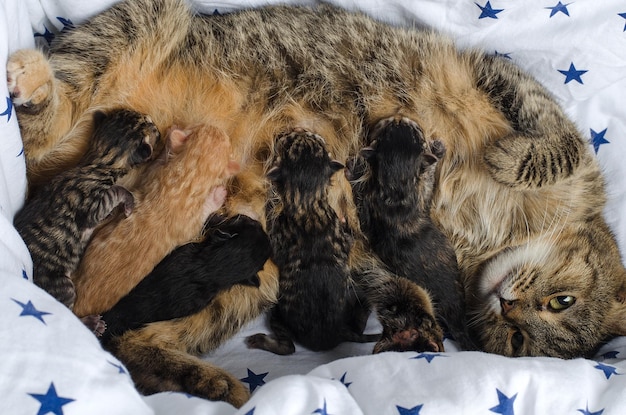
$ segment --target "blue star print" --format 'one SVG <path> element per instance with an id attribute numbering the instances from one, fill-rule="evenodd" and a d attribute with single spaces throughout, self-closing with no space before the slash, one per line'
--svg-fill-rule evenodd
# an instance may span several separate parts
<path id="1" fill-rule="evenodd" d="M 57 17 L 57 19 L 63 26 L 62 32 L 63 31 L 67 31 L 75 28 L 75 26 L 71 20 L 70 19 L 66 19 L 62 17 Z"/>
<path id="2" fill-rule="evenodd" d="M 419 405 L 409 409 L 398 406 L 396 406 L 397 411 L 398 409 L 399 415 L 419 415 L 421 408 L 422 410 L 423 405 Z"/>
<path id="3" fill-rule="evenodd" d="M 603 413 L 604 409 L 600 410 L 601 411 L 593 412 L 589 411 L 588 405 L 587 403 L 586 409 L 578 409 L 578 412 L 582 413 L 584 415 L 600 415 Z"/>
<path id="4" fill-rule="evenodd" d="M 258 374 L 255 373 L 249 369 L 247 369 L 248 376 L 240 380 L 245 383 L 249 383 L 250 391 L 253 392 L 256 388 L 265 384 L 264 378 L 266 377 L 269 372 Z"/>
<path id="5" fill-rule="evenodd" d="M 482 6 L 477 3 L 475 3 L 481 10 L 481 15 L 480 13 L 479 19 L 487 18 L 498 19 L 497 14 L 503 11 L 505 9 L 493 9 L 490 3 L 490 1 L 487 1 L 486 5 Z"/>
<path id="6" fill-rule="evenodd" d="M 547 9 L 551 9 L 550 18 L 552 18 L 556 13 L 560 12 L 568 16 L 569 16 L 569 13 L 567 7 L 572 3 L 563 4 L 559 1 L 557 5 L 552 7 L 544 7 Z"/>
<path id="7" fill-rule="evenodd" d="M 5 112 L 0 113 L 0 117 L 3 116 L 7 116 L 7 122 L 9 122 L 11 118 L 13 108 L 13 104 L 11 99 L 9 98 L 11 97 L 6 97 L 6 104 L 7 108 L 3 111 Z"/>
<path id="8" fill-rule="evenodd" d="M 28 280 L 28 275 L 26 271 L 27 270 L 22 270 L 22 277 L 23 279 Z"/>
<path id="9" fill-rule="evenodd" d="M 575 80 L 581 84 L 583 84 L 583 82 L 581 78 L 581 76 L 587 72 L 589 71 L 585 70 L 577 70 L 572 62 L 571 64 L 570 62 L 570 66 L 568 70 L 558 70 L 560 73 L 566 76 L 565 82 L 564 83 L 566 84 L 573 80 Z"/>
<path id="10" fill-rule="evenodd" d="M 324 398 L 323 408 L 316 409 L 312 414 L 328 415 L 332 415 L 327 412 L 327 404 L 325 399 Z"/>
<path id="11" fill-rule="evenodd" d="M 510 53 L 501 53 L 496 50 L 495 52 L 495 56 L 504 58 L 508 59 L 512 59 L 510 55 Z"/>
<path id="12" fill-rule="evenodd" d="M 619 13 L 618 15 L 623 18 L 626 19 L 626 13 Z M 626 31 L 626 23 L 625 23 L 623 31 Z"/>
<path id="13" fill-rule="evenodd" d="M 38 394 L 29 393 L 29 395 L 39 401 L 41 405 L 37 415 L 43 415 L 51 413 L 55 415 L 63 415 L 63 406 L 76 400 L 58 396 L 55 387 L 53 383 L 51 383 L 47 391 L 44 395 Z"/>
<path id="14" fill-rule="evenodd" d="M 117 369 L 119 374 L 125 374 L 126 372 L 123 366 L 119 364 L 114 363 L 107 360 L 107 364 L 108 363 Z"/>
<path id="15" fill-rule="evenodd" d="M 618 373 L 617 374 L 617 369 L 615 367 L 607 365 L 601 363 L 597 363 L 599 364 L 593 367 L 595 368 L 602 371 L 606 377 L 606 379 L 608 379 L 613 375 L 622 375 Z"/>
<path id="16" fill-rule="evenodd" d="M 45 30 L 45 31 L 43 34 L 39 33 L 35 33 L 34 36 L 37 37 L 43 37 L 47 42 L 49 44 L 51 43 L 55 36 L 52 32 L 49 31 L 47 27 L 44 26 Z"/>
<path id="17" fill-rule="evenodd" d="M 42 322 L 42 323 L 46 324 L 43 318 L 43 316 L 52 314 L 44 311 L 37 310 L 33 304 L 30 300 L 26 303 L 23 303 L 17 300 L 13 299 L 12 300 L 23 308 L 20 316 L 31 316 L 36 318 Z"/>
<path id="18" fill-rule="evenodd" d="M 615 359 L 618 357 L 619 353 L 618 351 L 610 351 L 601 355 L 603 359 Z"/>
<path id="19" fill-rule="evenodd" d="M 243 415 L 254 415 L 254 410 L 255 412 L 256 407 L 253 408 L 245 414 Z"/>
<path id="20" fill-rule="evenodd" d="M 498 397 L 499 403 L 498 405 L 489 409 L 492 412 L 497 413 L 503 415 L 514 415 L 514 402 L 517 396 L 517 393 L 510 398 L 503 394 L 500 390 L 496 389 Z"/>
<path id="21" fill-rule="evenodd" d="M 347 372 L 345 372 L 339 380 L 347 389 L 352 383 L 353 382 L 346 382 L 346 380 Z"/>
<path id="22" fill-rule="evenodd" d="M 601 132 L 597 132 L 592 129 L 590 129 L 591 137 L 591 141 L 593 145 L 596 155 L 598 152 L 599 148 L 601 145 L 610 143 L 609 141 L 605 139 L 605 135 L 607 131 L 607 129 L 602 130 Z"/>
<path id="23" fill-rule="evenodd" d="M 437 357 L 446 357 L 446 356 L 436 353 L 422 353 L 417 356 L 410 358 L 413 359 L 424 359 L 429 363 L 430 363 Z"/>

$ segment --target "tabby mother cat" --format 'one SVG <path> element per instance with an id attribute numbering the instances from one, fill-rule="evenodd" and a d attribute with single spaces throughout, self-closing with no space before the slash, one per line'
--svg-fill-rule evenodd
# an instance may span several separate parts
<path id="1" fill-rule="evenodd" d="M 323 136 L 334 158 L 346 160 L 363 146 L 368 130 L 381 119 L 397 115 L 412 119 L 422 127 L 426 138 L 439 138 L 448 150 L 438 167 L 438 184 L 431 215 L 455 247 L 472 315 L 471 329 L 484 350 L 507 355 L 587 356 L 611 336 L 626 334 L 626 274 L 615 241 L 601 214 L 605 201 L 603 178 L 587 143 L 551 96 L 534 80 L 507 61 L 473 50 L 459 51 L 450 40 L 433 33 L 389 26 L 324 4 L 316 8 L 272 7 L 218 16 L 195 15 L 183 0 L 126 0 L 55 40 L 49 58 L 36 51 L 19 51 L 8 62 L 9 83 L 23 134 L 29 179 L 33 184 L 75 164 L 85 147 L 93 109 L 125 106 L 150 115 L 163 134 L 170 125 L 186 126 L 208 123 L 224 131 L 232 141 L 233 155 L 243 170 L 230 182 L 226 210 L 262 218 L 266 192 L 264 174 L 275 136 L 299 127 Z M 120 354 L 142 391 L 177 390 L 241 405 L 248 396 L 236 378 L 191 355 L 213 349 L 275 301 L 277 278 L 275 267 L 267 267 L 260 274 L 261 289 L 238 287 L 220 296 L 202 312 L 184 319 L 155 323 L 119 338 Z M 355 226 L 359 226 L 348 182 L 338 180 L 331 191 L 336 210 Z M 370 257 L 364 251 L 353 256 L 354 267 L 366 267 Z"/>

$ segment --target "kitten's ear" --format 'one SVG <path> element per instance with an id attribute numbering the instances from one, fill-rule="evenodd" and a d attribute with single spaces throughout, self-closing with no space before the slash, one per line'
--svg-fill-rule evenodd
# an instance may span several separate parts
<path id="1" fill-rule="evenodd" d="M 283 175 L 279 166 L 274 166 L 267 172 L 266 177 L 272 181 L 279 181 Z"/>
<path id="2" fill-rule="evenodd" d="M 96 127 L 100 125 L 103 122 L 107 115 L 106 113 L 100 110 L 97 110 L 93 115 L 93 121 L 94 127 Z"/>
<path id="3" fill-rule="evenodd" d="M 332 173 L 333 173 L 344 168 L 345 167 L 344 164 L 336 160 L 332 160 L 330 163 L 330 165 Z"/>
<path id="4" fill-rule="evenodd" d="M 612 335 L 619 336 L 626 336 L 626 281 L 620 289 L 615 298 L 610 305 L 611 309 L 606 319 L 609 330 Z"/>
<path id="5" fill-rule="evenodd" d="M 177 153 L 181 151 L 185 142 L 190 134 L 190 132 L 186 131 L 174 127 L 169 130 L 168 136 L 168 144 L 169 148 L 172 153 Z"/>
<path id="6" fill-rule="evenodd" d="M 424 154 L 423 153 L 422 160 L 423 166 L 424 168 L 430 166 L 434 164 L 439 160 L 435 155 L 428 153 Z"/>
<path id="7" fill-rule="evenodd" d="M 371 146 L 365 147 L 361 149 L 359 154 L 366 160 L 369 160 L 375 153 L 375 147 L 373 146 L 374 144 Z"/>
<path id="8" fill-rule="evenodd" d="M 442 141 L 441 141 L 437 139 L 433 141 L 429 145 L 431 153 L 439 159 L 443 158 L 445 154 L 446 150 L 446 148 Z"/>

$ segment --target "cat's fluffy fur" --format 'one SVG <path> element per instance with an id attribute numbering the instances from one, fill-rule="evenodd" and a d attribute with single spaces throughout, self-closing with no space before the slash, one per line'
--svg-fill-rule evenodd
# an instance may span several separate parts
<path id="1" fill-rule="evenodd" d="M 274 7 L 219 16 L 195 16 L 183 0 L 128 0 L 55 39 L 49 59 L 37 51 L 20 51 L 11 57 L 7 67 L 10 91 L 14 99 L 23 136 L 30 181 L 44 181 L 53 173 L 73 165 L 85 149 L 91 109 L 123 105 L 151 115 L 162 132 L 171 125 L 208 124 L 230 136 L 233 150 L 208 148 L 205 153 L 226 159 L 230 150 L 243 169 L 229 184 L 228 211 L 262 214 L 265 203 L 265 164 L 277 134 L 300 127 L 322 135 L 335 159 L 346 160 L 363 146 L 367 131 L 381 119 L 400 114 L 420 124 L 426 137 L 440 137 L 448 151 L 437 167 L 438 184 L 430 215 L 454 245 L 473 317 L 472 328 L 481 339 L 482 349 L 508 355 L 550 355 L 568 357 L 588 355 L 611 335 L 626 334 L 626 275 L 615 240 L 601 215 L 605 200 L 603 178 L 587 143 L 545 88 L 508 61 L 473 50 L 459 51 L 450 40 L 435 33 L 394 27 L 328 6 L 316 8 Z M 209 307 L 192 317 L 153 324 L 119 338 L 116 351 L 143 390 L 175 389 L 241 405 L 248 393 L 234 377 L 189 355 L 214 348 L 275 300 L 278 273 L 269 264 L 260 275 L 260 290 L 236 287 L 216 297 Z M 187 218 L 172 205 L 159 207 L 137 232 L 149 234 L 149 243 L 171 217 L 173 227 L 184 226 Z M 359 227 L 348 183 L 338 180 L 329 194 L 334 207 L 352 226 Z M 367 268 L 368 253 L 352 249 L 352 266 Z M 128 256 L 141 257 L 138 252 L 123 252 Z M 560 299 L 570 307 L 555 306 Z M 185 178 L 196 179 L 196 171 Z"/>

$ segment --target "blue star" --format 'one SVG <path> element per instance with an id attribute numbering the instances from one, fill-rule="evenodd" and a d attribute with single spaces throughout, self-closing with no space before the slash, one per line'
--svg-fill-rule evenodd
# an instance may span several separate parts
<path id="1" fill-rule="evenodd" d="M 42 34 L 40 33 L 36 33 L 35 32 L 34 37 L 43 37 L 47 42 L 49 44 L 51 43 L 55 36 L 52 32 L 49 31 L 47 27 L 44 26 L 45 30 L 46 31 Z"/>
<path id="2" fill-rule="evenodd" d="M 254 415 L 254 410 L 255 412 L 256 407 L 253 408 L 245 414 L 243 415 Z"/>
<path id="3" fill-rule="evenodd" d="M 423 405 L 424 404 L 422 404 L 409 409 L 398 406 L 396 406 L 397 411 L 398 409 L 399 415 L 419 415 L 421 408 L 422 410 Z"/>
<path id="4" fill-rule="evenodd" d="M 254 392 L 255 389 L 265 384 L 264 378 L 266 377 L 269 372 L 264 373 L 260 374 L 256 374 L 248 368 L 247 370 L 248 376 L 240 380 L 243 382 L 248 383 L 250 388 L 250 392 Z"/>
<path id="5" fill-rule="evenodd" d="M 490 3 L 490 1 L 487 1 L 486 5 L 482 6 L 477 3 L 475 3 L 481 10 L 481 15 L 480 13 L 479 19 L 487 18 L 498 19 L 497 14 L 503 11 L 505 9 L 493 9 Z"/>
<path id="6" fill-rule="evenodd" d="M 23 279 L 28 280 L 28 275 L 26 271 L 24 270 L 22 270 L 22 275 Z M 22 151 L 23 153 L 23 150 Z"/>
<path id="7" fill-rule="evenodd" d="M 590 412 L 587 403 L 586 409 L 578 409 L 577 411 L 582 413 L 584 415 L 600 415 L 603 413 L 604 409 L 601 410 L 596 412 Z"/>
<path id="8" fill-rule="evenodd" d="M 618 15 L 623 18 L 626 19 L 626 13 L 619 13 Z M 626 23 L 623 30 L 624 31 L 626 31 Z"/>
<path id="9" fill-rule="evenodd" d="M 43 415 L 47 414 L 52 413 L 56 415 L 63 415 L 63 406 L 76 400 L 58 396 L 55 387 L 53 383 L 51 383 L 45 395 L 28 393 L 29 395 L 37 400 L 41 403 L 41 407 L 37 413 L 37 415 Z"/>
<path id="10" fill-rule="evenodd" d="M 596 155 L 598 152 L 599 148 L 601 145 L 610 143 L 609 141 L 605 139 L 605 135 L 608 129 L 604 129 L 604 130 L 600 132 L 596 132 L 592 129 L 590 129 L 591 137 L 591 141 L 593 145 Z"/>
<path id="11" fill-rule="evenodd" d="M 564 83 L 566 84 L 573 80 L 575 80 L 581 84 L 583 84 L 583 81 L 581 79 L 581 75 L 585 74 L 588 70 L 577 70 L 572 62 L 571 64 L 570 62 L 570 66 L 568 70 L 558 70 L 560 73 L 566 76 L 565 82 Z"/>
<path id="12" fill-rule="evenodd" d="M 213 16 L 220 16 L 221 14 L 218 9 L 215 9 L 213 13 Z"/>
<path id="13" fill-rule="evenodd" d="M 351 382 L 346 382 L 347 371 L 342 376 L 339 381 L 347 388 L 353 383 Z"/>
<path id="14" fill-rule="evenodd" d="M 29 299 L 28 303 L 23 303 L 17 300 L 13 299 L 12 300 L 23 308 L 20 316 L 32 316 L 36 318 L 42 322 L 42 323 L 46 324 L 43 318 L 43 316 L 52 314 L 47 312 L 37 310 L 31 301 Z"/>
<path id="15" fill-rule="evenodd" d="M 410 359 L 424 359 L 429 363 L 430 363 L 437 357 L 447 357 L 447 356 L 439 354 L 440 353 L 422 353 Z"/>
<path id="16" fill-rule="evenodd" d="M 602 371 L 606 377 L 606 379 L 608 379 L 613 375 L 622 375 L 618 373 L 617 374 L 617 369 L 615 367 L 603 364 L 604 363 L 597 363 L 599 364 L 593 367 L 595 368 Z"/>
<path id="17" fill-rule="evenodd" d="M 601 355 L 603 359 L 615 359 L 618 357 L 619 353 L 618 351 L 610 351 Z M 592 129 L 592 133 L 593 135 L 593 131 Z"/>
<path id="18" fill-rule="evenodd" d="M 117 364 L 113 362 L 111 362 L 107 360 L 107 364 L 108 363 L 117 369 L 119 374 L 126 374 L 126 372 L 124 368 L 121 364 Z"/>
<path id="19" fill-rule="evenodd" d="M 550 18 L 552 18 L 556 13 L 561 12 L 569 17 L 569 13 L 567 7 L 568 6 L 573 3 L 571 3 L 563 4 L 559 1 L 557 5 L 552 7 L 545 7 L 545 9 L 551 9 Z"/>
<path id="20" fill-rule="evenodd" d="M 504 58 L 508 59 L 512 59 L 510 55 L 512 53 L 501 53 L 496 50 L 495 52 L 495 56 Z"/>
<path id="21" fill-rule="evenodd" d="M 66 31 L 71 30 L 75 28 L 75 26 L 71 20 L 61 17 L 57 17 L 57 20 L 63 25 L 63 29 L 60 30 L 62 31 Z"/>
<path id="22" fill-rule="evenodd" d="M 9 122 L 11 118 L 13 108 L 13 104 L 11 99 L 9 98 L 11 97 L 6 97 L 6 103 L 7 107 L 5 111 L 1 113 L 0 112 L 0 117 L 3 116 L 7 116 L 7 122 Z"/>
<path id="23" fill-rule="evenodd" d="M 324 401 L 323 408 L 316 409 L 312 414 L 328 415 L 332 415 L 327 412 L 327 404 L 325 398 Z"/>
<path id="24" fill-rule="evenodd" d="M 510 398 L 503 394 L 500 390 L 496 389 L 498 397 L 499 403 L 497 406 L 490 408 L 490 412 L 498 413 L 502 415 L 514 415 L 514 402 L 517 396 L 517 393 Z"/>

